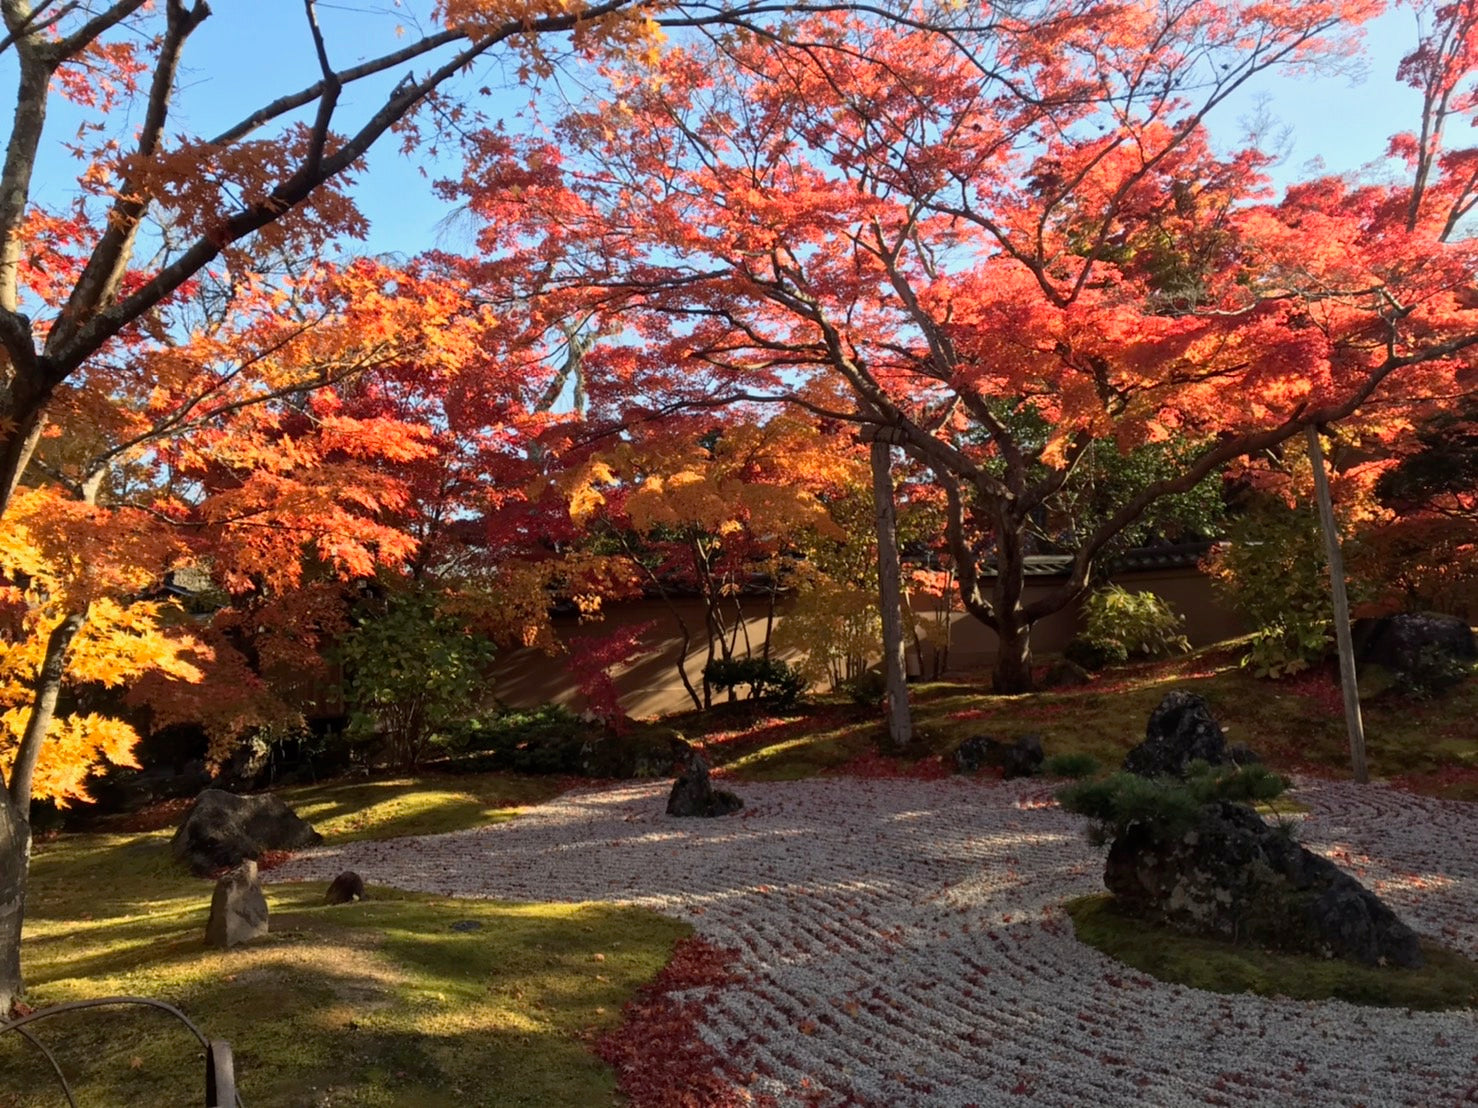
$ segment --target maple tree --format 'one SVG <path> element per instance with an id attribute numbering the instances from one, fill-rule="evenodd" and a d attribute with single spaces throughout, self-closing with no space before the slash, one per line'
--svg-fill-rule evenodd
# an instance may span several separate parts
<path id="1" fill-rule="evenodd" d="M 571 521 L 579 530 L 599 530 L 605 548 L 624 557 L 634 569 L 632 576 L 665 600 L 679 632 L 678 674 L 695 709 L 712 706 L 711 665 L 735 659 L 742 640 L 746 658 L 754 653 L 743 600 L 756 578 L 766 581 L 766 620 L 761 652 L 767 658 L 776 600 L 799 537 L 805 534 L 840 535 L 825 498 L 857 479 L 859 463 L 850 444 L 819 432 L 808 420 L 785 416 L 754 423 L 731 414 L 727 423 L 673 418 L 629 429 L 624 440 L 609 448 L 569 458 L 554 480 L 568 505 Z M 696 634 L 672 599 L 683 588 L 694 589 L 703 601 L 706 663 L 700 684 L 694 682 L 685 665 Z"/>
<path id="2" fill-rule="evenodd" d="M 315 256 L 336 234 L 363 237 L 366 229 L 349 189 L 366 153 L 389 132 L 398 131 L 407 150 L 456 132 L 480 116 L 466 105 L 457 77 L 484 60 L 505 55 L 523 79 L 548 78 L 564 61 L 619 57 L 647 64 L 655 59 L 668 29 L 717 26 L 764 28 L 782 16 L 765 3 L 658 3 L 642 0 L 568 4 L 521 0 L 442 0 L 423 15 L 431 31 L 351 65 L 338 65 L 336 44 L 321 24 L 315 0 L 303 0 L 301 31 L 317 69 L 303 87 L 258 101 L 257 80 L 229 79 L 237 120 L 212 136 L 189 131 L 190 104 L 177 79 L 195 33 L 212 15 L 204 0 L 117 0 L 89 5 L 42 0 L 3 0 L 0 52 L 13 59 L 17 78 L 12 121 L 0 181 L 0 511 L 21 479 L 56 391 L 99 355 L 147 324 L 152 313 L 212 266 L 233 276 L 251 272 L 269 251 Z M 70 205 L 44 199 L 37 190 L 47 119 L 61 97 L 81 120 L 75 141 L 63 145 L 82 165 Z M 141 121 L 133 134 L 115 134 L 117 119 Z M 369 107 L 356 115 L 354 90 L 369 93 Z"/>
<path id="3" fill-rule="evenodd" d="M 75 800 L 99 757 L 126 764 L 137 734 L 121 720 L 59 708 L 65 687 L 128 685 L 127 701 L 147 708 L 156 727 L 184 721 L 203 727 L 219 760 L 247 730 L 299 718 L 270 677 L 321 671 L 324 642 L 345 627 L 344 580 L 407 564 L 418 546 L 392 514 L 406 502 L 407 481 L 384 465 L 412 463 L 429 452 L 430 429 L 409 419 L 345 408 L 340 393 L 411 359 L 433 378 L 461 360 L 484 322 L 454 287 L 420 280 L 415 271 L 369 262 L 307 268 L 301 276 L 244 284 L 226 303 L 179 301 L 157 319 L 157 334 L 131 344 L 58 389 L 32 465 L 41 484 L 21 487 L 0 534 L 0 558 L 17 612 L 6 653 L 6 822 L 10 834 L 0 855 L 11 896 L 0 920 L 5 990 L 18 989 L 17 944 L 23 913 L 31 796 Z M 207 626 L 187 621 L 155 597 L 168 570 L 206 566 L 225 602 Z"/>
<path id="4" fill-rule="evenodd" d="M 1248 10 L 1232 5 L 1108 5 L 1090 13 L 1044 8 L 1000 19 L 983 54 L 959 50 L 930 35 L 836 13 L 798 19 L 785 42 L 743 35 L 666 54 L 656 74 L 614 69 L 599 101 L 571 113 L 561 125 L 562 154 L 483 144 L 473 162 L 490 187 L 538 167 L 525 221 L 558 220 L 551 247 L 612 317 L 621 311 L 643 343 L 610 343 L 586 357 L 593 378 L 638 383 L 644 411 L 732 401 L 789 403 L 901 449 L 930 472 L 945 494 L 947 535 L 964 607 L 997 633 L 996 688 L 1015 692 L 1031 687 L 1030 626 L 1084 594 L 1104 551 L 1163 497 L 1187 492 L 1232 460 L 1276 446 L 1311 426 L 1358 418 L 1394 431 L 1421 408 L 1461 393 L 1478 335 L 1471 281 L 1475 250 L 1451 230 L 1470 202 L 1472 162 L 1463 151 L 1429 154 L 1436 125 L 1417 144 L 1418 181 L 1367 184 L 1318 178 L 1273 195 L 1256 141 L 1222 154 L 1211 145 L 1205 121 L 1234 90 L 1271 66 L 1313 66 L 1354 49 L 1350 34 L 1376 6 L 1334 2 Z M 1023 573 L 1032 528 L 1094 451 L 1110 443 L 1122 451 L 1177 438 L 1176 465 L 1123 491 L 1095 525 L 1073 536 L 1068 580 L 1028 599 Z M 1402 70 L 1444 90 L 1467 81 L 1467 61 Z M 1469 110 L 1465 97 L 1433 95 L 1428 114 Z"/>
<path id="5" fill-rule="evenodd" d="M 1397 456 L 1381 466 L 1368 491 L 1382 510 L 1368 513 L 1357 528 L 1350 566 L 1372 597 L 1362 608 L 1366 611 L 1437 609 L 1471 618 L 1478 609 L 1478 407 L 1469 396 L 1454 411 L 1441 413 L 1418 425 Z"/>
<path id="6" fill-rule="evenodd" d="M 607 0 L 603 5 L 445 0 L 433 9 L 435 31 L 346 69 L 306 0 L 303 27 L 320 71 L 298 93 L 242 105 L 240 122 L 209 138 L 180 130 L 181 62 L 209 10 L 201 0 L 0 1 L 1 45 L 17 67 L 16 113 L 0 178 L 0 1014 L 19 991 L 19 944 L 33 794 L 75 797 L 98 759 L 126 762 L 132 732 L 64 703 L 66 683 L 128 686 L 157 722 L 195 721 L 222 748 L 295 707 L 278 675 L 321 672 L 329 645 L 364 604 L 351 584 L 434 597 L 449 625 L 495 641 L 551 646 L 550 596 L 570 596 L 588 614 L 607 598 L 682 578 L 703 595 L 709 660 L 734 658 L 748 627 L 741 594 L 756 571 L 808 581 L 794 629 L 845 625 L 844 666 L 874 641 L 885 609 L 862 593 L 885 546 L 863 536 L 872 504 L 860 493 L 864 443 L 875 460 L 875 489 L 886 489 L 889 447 L 929 483 L 949 567 L 916 587 L 952 589 L 1000 639 L 997 687 L 1030 687 L 1032 624 L 1081 597 L 1097 566 L 1170 499 L 1193 495 L 1226 464 L 1339 420 L 1344 433 L 1387 451 L 1471 388 L 1475 249 L 1461 236 L 1478 194 L 1478 153 L 1446 139 L 1473 112 L 1476 4 L 1421 5 L 1423 36 L 1399 75 L 1422 94 L 1419 131 L 1391 140 L 1406 182 L 1311 180 L 1274 195 L 1255 139 L 1222 153 L 1205 121 L 1236 89 L 1272 66 L 1312 66 L 1352 49 L 1349 32 L 1377 9 L 1373 0 L 1314 0 L 1281 7 L 1213 2 L 1012 5 L 972 12 Z M 463 141 L 467 164 L 442 190 L 481 221 L 480 256 L 402 265 L 321 261 L 323 240 L 364 233 L 350 188 L 372 144 L 398 129 L 407 147 Z M 593 60 L 581 73 L 602 89 L 552 134 L 516 137 L 458 101 L 457 75 L 497 51 L 511 52 L 532 80 Z M 42 200 L 35 184 L 48 109 L 61 97 L 81 118 L 76 198 Z M 207 626 L 186 627 L 151 595 L 169 569 L 205 565 L 226 601 Z M 633 637 L 598 644 L 575 663 L 614 719 L 609 669 L 635 649 Z M 1024 558 L 1046 540 L 1072 553 L 1069 579 L 1028 599 Z M 384 95 L 359 119 L 344 92 L 355 85 Z M 869 504 L 838 537 L 838 503 Z M 109 117 L 142 120 L 129 139 L 109 133 Z"/>

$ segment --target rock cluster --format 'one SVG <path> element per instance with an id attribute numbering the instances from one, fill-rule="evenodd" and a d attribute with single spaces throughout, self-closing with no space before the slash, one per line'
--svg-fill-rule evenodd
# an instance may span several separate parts
<path id="1" fill-rule="evenodd" d="M 1434 651 L 1454 659 L 1471 660 L 1478 658 L 1478 644 L 1466 620 L 1436 612 L 1396 613 L 1385 617 L 1357 620 L 1353 629 L 1356 660 L 1363 665 L 1377 665 L 1396 673 L 1411 673 L 1421 665 L 1423 651 Z"/>
<path id="2" fill-rule="evenodd" d="M 1123 764 L 1124 771 L 1148 777 L 1170 776 L 1184 777 L 1191 762 L 1200 760 L 1215 766 L 1230 761 L 1223 729 L 1213 717 L 1204 697 L 1176 689 L 1167 694 L 1149 716 L 1145 740 L 1128 753 Z"/>
<path id="3" fill-rule="evenodd" d="M 1271 948 L 1382 965 L 1417 966 L 1423 963 L 1418 937 L 1379 898 L 1329 860 L 1302 847 L 1285 829 L 1268 825 L 1252 808 L 1227 802 L 1204 805 L 1193 828 L 1168 841 L 1152 824 L 1137 823 L 1112 843 L 1103 879 L 1120 904 L 1133 912 L 1184 931 L 1255 943 Z"/>
<path id="4" fill-rule="evenodd" d="M 1145 918 L 1186 931 L 1251 942 L 1271 948 L 1343 958 L 1368 964 L 1421 965 L 1422 956 L 1417 936 L 1378 897 L 1327 859 L 1302 847 L 1284 827 L 1271 826 L 1251 807 L 1219 800 L 1202 806 L 1189 829 L 1155 818 L 1133 822 L 1111 843 L 1104 875 L 1105 884 L 1123 906 Z M 1227 750 L 1222 730 L 1202 697 L 1176 690 L 1167 695 L 1150 716 L 1146 740 L 1126 755 L 1124 770 L 1145 776 L 1183 778 L 1192 761 L 1245 764 L 1251 753 Z"/>
<path id="5" fill-rule="evenodd" d="M 985 735 L 969 737 L 956 748 L 954 756 L 957 771 L 964 773 L 974 773 L 985 767 L 1000 768 L 1003 779 L 1031 776 L 1040 772 L 1045 756 L 1040 735 L 1024 735 L 1009 743 Z"/>

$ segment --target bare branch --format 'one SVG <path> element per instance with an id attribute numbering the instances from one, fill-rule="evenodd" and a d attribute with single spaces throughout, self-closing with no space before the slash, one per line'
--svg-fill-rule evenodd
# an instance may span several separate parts
<path id="1" fill-rule="evenodd" d="M 117 2 L 80 26 L 71 34 L 59 40 L 49 48 L 57 62 L 71 58 L 143 6 L 149 0 L 119 0 Z"/>
<path id="2" fill-rule="evenodd" d="M 113 298 L 127 268 L 148 202 L 132 178 L 121 183 L 104 229 L 56 322 L 47 337 L 47 350 L 63 347 L 81 321 Z M 158 152 L 185 40 L 211 13 L 206 2 L 199 0 L 188 10 L 182 0 L 168 0 L 166 30 L 152 78 L 147 108 L 135 153 L 140 162 L 151 158 Z"/>

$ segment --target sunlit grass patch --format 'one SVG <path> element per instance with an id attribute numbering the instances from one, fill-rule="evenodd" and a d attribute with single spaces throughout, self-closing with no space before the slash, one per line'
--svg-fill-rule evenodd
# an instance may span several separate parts
<path id="1" fill-rule="evenodd" d="M 321 884 L 267 885 L 272 933 L 230 953 L 205 948 L 203 932 L 212 885 L 175 871 L 168 859 L 168 833 L 146 835 L 68 836 L 40 848 L 35 860 L 24 956 L 31 1004 L 40 1005 L 112 994 L 138 994 L 175 1003 L 210 1036 L 232 1042 L 243 1099 L 249 1105 L 593 1105 L 617 1103 L 613 1076 L 586 1047 L 592 1037 L 616 1023 L 623 1003 L 662 967 L 687 926 L 647 911 L 596 904 L 520 904 L 459 900 L 371 887 L 364 902 L 324 907 Z M 138 1010 L 90 1012 L 36 1025 L 35 1032 L 56 1051 L 83 1105 L 203 1103 L 203 1066 L 197 1043 L 165 1016 Z M 29 1108 L 60 1103 L 59 1093 L 41 1058 L 16 1035 L 0 1038 L 0 1105 Z"/>
<path id="2" fill-rule="evenodd" d="M 440 833 L 514 818 L 520 808 L 549 799 L 567 787 L 568 782 L 560 778 L 504 774 L 455 775 L 447 774 L 423 774 L 415 776 L 375 779 L 356 782 L 337 781 L 278 789 L 277 794 L 331 842 Z"/>

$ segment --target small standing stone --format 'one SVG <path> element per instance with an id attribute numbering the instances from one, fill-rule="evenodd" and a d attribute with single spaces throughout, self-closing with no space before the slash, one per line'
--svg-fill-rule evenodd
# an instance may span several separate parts
<path id="1" fill-rule="evenodd" d="M 268 933 L 268 906 L 259 882 L 256 861 L 247 860 L 218 879 L 213 895 L 205 936 L 207 945 L 223 949 L 228 949 Z"/>
<path id="2" fill-rule="evenodd" d="M 366 894 L 363 879 L 355 871 L 344 871 L 333 880 L 325 894 L 325 903 L 331 905 L 342 904 L 362 900 Z"/>
<path id="3" fill-rule="evenodd" d="M 699 750 L 689 747 L 685 753 L 682 768 L 669 796 L 666 810 L 668 815 L 678 817 L 717 817 L 737 811 L 743 807 L 743 801 L 734 793 L 714 788 L 709 777 L 709 769 Z"/>

